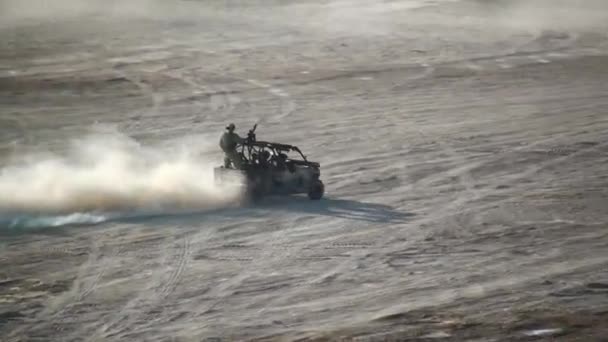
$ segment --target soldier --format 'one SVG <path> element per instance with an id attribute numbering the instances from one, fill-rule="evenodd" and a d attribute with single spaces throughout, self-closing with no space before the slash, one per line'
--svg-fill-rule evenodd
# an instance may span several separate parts
<path id="1" fill-rule="evenodd" d="M 224 162 L 224 167 L 229 168 L 231 163 L 237 169 L 241 167 L 241 159 L 236 149 L 237 145 L 243 142 L 243 140 L 238 134 L 234 132 L 236 126 L 231 122 L 226 128 L 227 131 L 222 134 L 220 141 L 220 148 L 224 151 L 225 155 Z"/>

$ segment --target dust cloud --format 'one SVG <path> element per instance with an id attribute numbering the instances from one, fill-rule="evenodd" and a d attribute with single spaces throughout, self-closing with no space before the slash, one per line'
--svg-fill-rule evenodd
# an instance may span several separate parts
<path id="1" fill-rule="evenodd" d="M 115 131 L 93 133 L 81 139 L 72 140 L 69 148 L 62 154 L 32 154 L 21 157 L 0 170 L 0 211 L 4 213 L 55 214 L 141 210 L 149 212 L 162 212 L 168 210 L 205 210 L 230 205 L 239 199 L 239 192 L 216 186 L 213 177 L 213 167 L 221 163 L 221 156 L 211 159 L 209 149 L 217 147 L 210 141 L 202 141 L 196 137 L 183 138 L 160 146 L 142 146 L 135 141 Z"/>
<path id="2" fill-rule="evenodd" d="M 603 32 L 608 28 L 608 2 L 601 0 L 535 0 L 529 1 L 515 0 L 513 1 L 477 1 L 479 6 L 488 17 L 494 20 L 494 24 L 514 28 L 540 30 L 580 31 L 584 32 L 589 31 L 595 32 L 599 30 Z"/>
<path id="3" fill-rule="evenodd" d="M 116 0 L 58 0 L 54 1 L 46 0 L 0 0 L 0 24 L 6 25 L 17 24 L 24 21 L 33 20 L 37 21 L 44 20 L 58 21 L 87 16 L 98 16 L 122 18 L 167 18 L 179 16 L 201 15 L 200 8 L 191 3 L 183 1 L 137 0 L 120 1 Z"/>

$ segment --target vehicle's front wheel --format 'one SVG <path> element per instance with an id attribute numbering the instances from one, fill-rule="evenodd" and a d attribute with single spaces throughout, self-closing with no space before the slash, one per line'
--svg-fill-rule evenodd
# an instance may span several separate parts
<path id="1" fill-rule="evenodd" d="M 322 198 L 324 194 L 324 185 L 322 181 L 320 180 L 316 180 L 311 186 L 308 193 L 308 197 L 312 200 L 318 200 Z"/>

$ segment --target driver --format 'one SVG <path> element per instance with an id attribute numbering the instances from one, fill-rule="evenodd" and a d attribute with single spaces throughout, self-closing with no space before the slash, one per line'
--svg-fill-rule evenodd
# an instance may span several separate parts
<path id="1" fill-rule="evenodd" d="M 243 142 L 243 139 L 238 134 L 234 132 L 235 128 L 234 123 L 230 123 L 226 128 L 226 130 L 221 137 L 219 145 L 225 154 L 224 161 L 224 167 L 229 168 L 231 163 L 232 163 L 234 167 L 238 169 L 241 168 L 241 159 L 238 153 L 236 148 L 238 144 Z"/>

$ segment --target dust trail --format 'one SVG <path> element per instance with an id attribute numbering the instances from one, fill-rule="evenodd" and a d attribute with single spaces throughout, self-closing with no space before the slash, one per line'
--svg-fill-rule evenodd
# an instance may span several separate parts
<path id="1" fill-rule="evenodd" d="M 41 222 L 47 225 L 68 224 L 87 222 L 98 223 L 109 215 L 103 213 L 131 213 L 135 211 L 161 213 L 166 212 L 216 209 L 236 203 L 240 195 L 237 191 L 215 186 L 213 178 L 213 167 L 221 163 L 221 156 L 212 156 L 217 148 L 210 140 L 202 141 L 196 137 L 185 138 L 159 146 L 143 146 L 128 137 L 115 132 L 97 133 L 73 141 L 63 154 L 43 154 L 23 156 L 0 170 L 0 222 L 27 226 L 33 222 Z M 24 217 L 29 219 L 24 224 Z"/>

